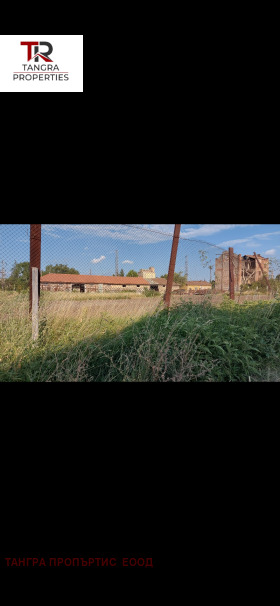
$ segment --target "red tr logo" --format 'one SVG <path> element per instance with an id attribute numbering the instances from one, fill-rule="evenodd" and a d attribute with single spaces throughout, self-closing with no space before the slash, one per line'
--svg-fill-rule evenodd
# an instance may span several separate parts
<path id="1" fill-rule="evenodd" d="M 49 57 L 49 56 L 53 51 L 53 46 L 48 42 L 34 42 L 24 41 L 26 42 L 21 42 L 21 45 L 26 46 L 27 46 L 27 60 L 29 61 L 34 58 L 37 63 L 39 61 L 39 57 L 45 61 L 48 62 L 53 62 Z M 41 47 L 42 46 L 47 46 L 48 48 L 48 52 L 39 52 L 39 47 Z M 34 50 L 34 55 L 32 58 L 32 49 L 33 45 L 35 47 Z"/>

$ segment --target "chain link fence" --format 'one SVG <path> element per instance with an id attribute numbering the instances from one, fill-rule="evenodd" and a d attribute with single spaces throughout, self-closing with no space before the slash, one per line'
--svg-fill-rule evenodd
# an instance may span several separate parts
<path id="1" fill-rule="evenodd" d="M 151 228 L 147 225 L 112 224 L 0 224 L 0 381 L 56 381 L 60 382 L 109 381 L 156 381 L 239 380 L 263 376 L 263 358 L 271 347 L 270 365 L 273 370 L 278 363 L 278 305 L 248 306 L 251 328 L 247 326 L 246 307 L 234 307 L 236 327 L 231 325 L 232 305 L 219 306 L 230 298 L 241 304 L 246 301 L 277 300 L 280 289 L 280 264 L 278 259 L 266 259 L 256 251 L 246 256 L 204 241 L 177 235 L 181 226 L 168 225 Z M 268 341 L 260 340 L 260 367 L 256 367 L 255 331 L 265 323 L 267 328 Z M 246 340 L 249 331 L 252 335 L 250 360 L 246 358 Z M 211 333 L 212 314 L 217 315 L 217 323 Z M 168 306 L 176 308 L 173 313 L 161 313 Z M 269 323 L 272 312 L 275 316 L 273 331 Z M 235 340 L 233 356 L 230 346 L 231 339 Z M 256 309 L 256 316 L 250 315 L 250 308 Z"/>
<path id="2" fill-rule="evenodd" d="M 166 226 L 164 230 L 141 225 L 121 224 L 51 224 L 33 225 L 33 233 L 29 224 L 0 224 L 1 291 L 8 292 L 27 293 L 31 282 L 31 267 L 40 267 L 40 289 L 41 301 L 52 303 L 55 310 L 59 312 L 59 302 L 65 313 L 69 303 L 69 310 L 77 310 L 77 302 L 94 313 L 111 312 L 117 314 L 134 313 L 138 316 L 154 309 L 165 296 L 174 225 Z M 229 251 L 203 241 L 185 238 L 181 235 L 178 247 L 171 301 L 176 302 L 179 297 L 191 297 L 194 302 L 203 300 L 202 294 L 213 297 L 229 292 Z M 245 258 L 233 253 L 234 287 L 235 292 L 255 296 L 275 294 L 277 283 L 276 278 L 280 271 L 280 262 L 276 259 L 260 259 L 262 267 L 252 255 Z M 263 280 L 264 274 L 274 284 L 271 290 Z M 28 300 L 30 309 L 31 292 Z M 41 229 L 37 234 L 36 227 Z"/>

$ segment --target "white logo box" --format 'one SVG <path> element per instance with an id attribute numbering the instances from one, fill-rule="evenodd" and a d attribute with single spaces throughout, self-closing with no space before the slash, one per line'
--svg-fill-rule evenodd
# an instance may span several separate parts
<path id="1" fill-rule="evenodd" d="M 37 34 L 33 35 L 0 35 L 0 92 L 83 92 L 83 35 L 44 35 Z M 35 63 L 33 58 L 29 63 L 27 60 L 27 46 L 22 46 L 21 41 L 33 41 L 39 42 L 48 41 L 53 47 L 53 51 L 49 58 L 53 60 L 53 67 L 56 65 L 61 73 L 61 79 L 47 79 L 41 78 L 26 80 L 23 74 L 36 73 L 36 71 L 27 71 L 30 65 L 34 66 L 42 65 L 44 72 L 47 65 L 40 57 L 39 63 Z M 68 80 L 64 79 L 66 73 L 68 73 Z M 19 79 L 20 72 L 22 72 L 23 78 Z M 17 79 L 13 79 L 16 72 L 17 74 Z M 49 71 L 50 74 L 55 72 Z"/>

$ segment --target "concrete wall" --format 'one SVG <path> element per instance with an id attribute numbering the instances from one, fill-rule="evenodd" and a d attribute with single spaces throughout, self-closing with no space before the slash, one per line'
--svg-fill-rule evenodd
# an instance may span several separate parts
<path id="1" fill-rule="evenodd" d="M 212 286 L 194 285 L 188 285 L 185 287 L 186 291 L 204 290 L 212 291 Z"/>
<path id="2" fill-rule="evenodd" d="M 60 283 L 54 284 L 42 283 L 40 284 L 40 288 L 42 291 L 61 292 L 59 291 L 66 292 L 72 292 L 72 285 L 70 284 Z"/>
<path id="3" fill-rule="evenodd" d="M 138 288 L 137 285 L 128 285 L 124 287 L 121 285 L 95 284 L 85 284 L 85 293 L 112 292 L 124 292 L 130 290 L 137 292 L 143 292 L 145 285 L 140 285 Z M 72 292 L 72 284 L 58 283 L 55 284 L 51 283 L 41 283 L 41 291 L 62 292 Z M 79 292 L 78 286 L 74 291 Z M 145 288 L 149 288 L 148 284 Z"/>
<path id="4" fill-rule="evenodd" d="M 87 285 L 86 283 L 86 292 L 114 292 L 118 293 L 127 291 L 142 292 L 144 291 L 145 285 L 140 285 L 140 286 L 128 284 L 126 286 L 120 285 L 99 284 L 97 285 Z M 95 290 L 92 290 L 94 286 Z M 148 286 L 145 287 L 148 288 Z"/>

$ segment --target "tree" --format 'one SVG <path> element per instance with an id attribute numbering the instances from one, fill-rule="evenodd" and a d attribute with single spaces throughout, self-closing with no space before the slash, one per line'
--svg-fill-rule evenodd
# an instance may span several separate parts
<path id="1" fill-rule="evenodd" d="M 174 283 L 178 284 L 181 286 L 187 285 L 186 284 L 186 276 L 183 276 L 182 273 L 184 272 L 180 271 L 179 273 L 174 272 Z M 168 274 L 165 274 L 160 277 L 167 279 L 168 278 Z"/>
<path id="2" fill-rule="evenodd" d="M 20 290 L 24 290 L 28 289 L 29 285 L 30 275 L 30 262 L 24 262 L 18 263 L 15 261 L 11 271 L 11 276 L 6 280 L 6 285 L 9 289 Z"/>
<path id="3" fill-rule="evenodd" d="M 70 268 L 66 265 L 60 264 L 58 264 L 54 266 L 52 265 L 47 265 L 45 271 L 42 272 L 42 275 L 45 275 L 51 273 L 73 274 L 80 274 L 78 273 L 80 272 L 73 268 Z"/>
<path id="4" fill-rule="evenodd" d="M 128 277 L 138 277 L 138 273 L 134 270 L 132 269 L 125 275 Z"/>
<path id="5" fill-rule="evenodd" d="M 119 273 L 119 276 L 124 277 L 124 271 L 122 268 Z"/>
<path id="6" fill-rule="evenodd" d="M 211 262 L 208 257 L 207 253 L 203 250 L 199 250 L 200 258 L 202 265 L 204 268 L 208 267 L 210 271 L 210 281 L 211 285 L 213 281 L 212 278 L 212 270 L 214 269 L 214 265 L 211 265 L 210 262 Z"/>

